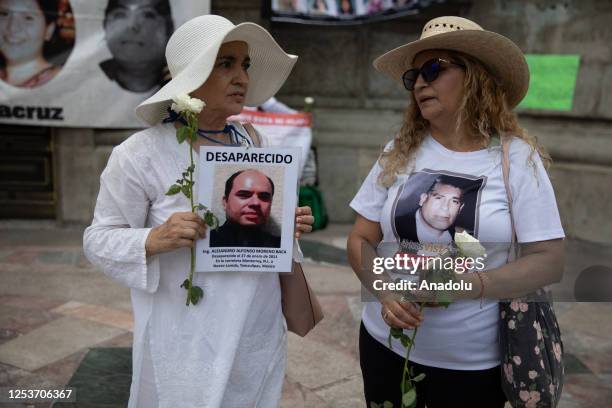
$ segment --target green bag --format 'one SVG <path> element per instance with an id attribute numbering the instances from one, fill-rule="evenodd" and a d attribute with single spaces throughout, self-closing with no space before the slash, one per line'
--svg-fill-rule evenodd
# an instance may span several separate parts
<path id="1" fill-rule="evenodd" d="M 321 192 L 314 186 L 301 186 L 299 192 L 299 206 L 309 206 L 312 211 L 312 215 L 314 216 L 313 231 L 325 228 L 328 222 L 328 217 Z"/>

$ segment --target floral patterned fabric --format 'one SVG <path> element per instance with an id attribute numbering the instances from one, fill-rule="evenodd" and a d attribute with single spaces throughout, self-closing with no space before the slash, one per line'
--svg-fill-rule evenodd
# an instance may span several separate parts
<path id="1" fill-rule="evenodd" d="M 561 395 L 564 375 L 563 354 L 563 346 L 559 326 L 552 305 L 545 291 L 540 288 L 532 298 L 515 299 L 510 302 L 500 302 L 500 339 L 502 354 L 502 386 L 507 397 L 513 408 L 553 408 L 557 406 Z"/>

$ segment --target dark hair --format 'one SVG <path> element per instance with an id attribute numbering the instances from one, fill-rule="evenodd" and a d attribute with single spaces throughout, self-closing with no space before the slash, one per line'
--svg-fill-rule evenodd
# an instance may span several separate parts
<path id="1" fill-rule="evenodd" d="M 253 169 L 246 169 L 248 170 L 243 170 L 236 172 L 229 177 L 226 181 L 225 186 L 224 196 L 226 199 L 229 195 L 233 187 L 233 183 L 235 178 L 242 173 L 246 171 L 260 171 Z M 271 186 L 271 192 L 272 196 L 274 195 L 274 191 L 275 189 L 274 184 L 271 178 L 264 174 L 268 180 Z"/>
<path id="2" fill-rule="evenodd" d="M 159 14 L 164 17 L 166 21 L 167 34 L 168 38 L 173 33 L 174 29 L 174 24 L 172 18 L 170 5 L 169 0 L 153 0 L 153 7 L 157 12 Z M 107 23 L 108 16 L 113 10 L 120 7 L 121 0 L 109 0 L 104 14 L 104 27 Z"/>
<path id="3" fill-rule="evenodd" d="M 456 188 L 460 190 L 461 194 L 460 201 L 462 201 L 465 190 L 464 184 L 460 182 L 458 178 L 445 175 L 441 175 L 436 178 L 427 191 L 427 195 L 428 194 L 432 193 L 436 186 L 436 185 L 441 184 L 448 185 Z"/>
<path id="4" fill-rule="evenodd" d="M 58 15 L 58 0 L 36 0 L 39 7 L 43 13 L 47 27 L 50 23 L 55 23 Z"/>

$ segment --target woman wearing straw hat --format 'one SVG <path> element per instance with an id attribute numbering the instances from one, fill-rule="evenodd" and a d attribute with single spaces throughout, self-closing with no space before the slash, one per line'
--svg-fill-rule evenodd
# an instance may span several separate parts
<path id="1" fill-rule="evenodd" d="M 448 231 L 461 229 L 475 236 L 488 249 L 484 271 L 459 275 L 464 282 L 472 284 L 472 289 L 455 293 L 456 299 L 447 307 L 419 307 L 414 303 L 376 293 L 379 301 L 366 303 L 363 311 L 360 335 L 360 357 L 367 403 L 390 401 L 397 407 L 402 406 L 401 387 L 406 349 L 395 339 L 390 350 L 388 344 L 389 327 L 404 329 L 410 335 L 419 327 L 409 356 L 414 376 L 424 372 L 424 379 L 416 383 L 417 407 L 503 407 L 506 399 L 501 387 L 500 353 L 498 339 L 498 299 L 518 297 L 561 279 L 563 267 L 563 232 L 553 190 L 545 169 L 550 159 L 536 140 L 520 127 L 512 110 L 523 98 L 528 88 L 529 72 L 523 53 L 512 41 L 498 34 L 484 30 L 472 21 L 457 17 L 439 17 L 425 24 L 420 39 L 388 52 L 374 61 L 375 68 L 401 83 L 410 93 L 410 102 L 399 134 L 388 144 L 350 205 L 358 214 L 348 242 L 349 260 L 365 287 L 372 287 L 373 277 L 362 269 L 362 260 L 373 256 L 373 249 L 381 242 L 399 242 L 398 225 L 410 210 L 420 245 L 453 242 Z M 509 185 L 514 197 L 513 210 L 515 229 L 523 253 L 519 260 L 507 263 L 512 231 L 501 161 L 501 148 L 495 135 L 511 135 Z M 526 390 L 524 402 L 536 406 L 540 390 Z M 462 179 L 461 188 L 439 181 L 445 178 Z M 532 361 L 523 361 L 522 367 L 541 360 L 536 349 Z"/>
<path id="2" fill-rule="evenodd" d="M 137 115 L 152 127 L 135 134 L 114 149 L 103 173 L 93 222 L 83 235 L 86 256 L 109 276 L 130 288 L 134 312 L 133 375 L 129 407 L 214 407 L 277 406 L 281 393 L 286 355 L 286 327 L 282 312 L 278 273 L 226 273 L 196 274 L 193 281 L 204 288 L 204 298 L 195 306 L 185 307 L 185 291 L 179 287 L 189 269 L 189 248 L 206 233 L 203 221 L 191 212 L 189 201 L 181 195 L 165 195 L 168 188 L 189 164 L 189 145 L 176 143 L 176 115 L 170 115 L 171 98 L 185 93 L 205 101 L 205 108 L 197 115 L 200 139 L 193 143 L 194 150 L 203 145 L 255 145 L 247 131 L 237 123 L 228 123 L 227 118 L 240 112 L 244 105 L 259 105 L 275 94 L 289 74 L 297 58 L 284 52 L 265 29 L 253 23 L 234 24 L 220 16 L 207 15 L 194 18 L 177 29 L 168 42 L 165 56 L 173 79 L 137 108 Z M 309 231 L 313 220 L 308 207 L 297 209 L 296 236 Z"/>

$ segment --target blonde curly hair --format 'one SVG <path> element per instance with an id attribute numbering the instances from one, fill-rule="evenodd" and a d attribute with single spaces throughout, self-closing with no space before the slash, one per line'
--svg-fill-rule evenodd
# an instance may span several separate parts
<path id="1" fill-rule="evenodd" d="M 517 116 L 507 105 L 504 91 L 495 79 L 477 59 L 462 53 L 450 51 L 451 58 L 465 65 L 465 78 L 463 88 L 463 97 L 459 107 L 456 128 L 464 126 L 467 132 L 479 140 L 483 145 L 488 146 L 492 135 L 511 135 L 523 140 L 532 147 L 532 153 L 537 151 L 547 169 L 552 160 L 541 144 L 518 124 Z M 397 175 L 405 171 L 406 167 L 429 132 L 429 123 L 421 114 L 413 94 L 411 93 L 411 102 L 404 114 L 403 123 L 391 149 L 382 153 L 380 159 L 382 170 L 378 180 L 381 185 L 388 188 L 396 181 Z M 536 165 L 531 156 L 529 160 L 532 166 Z M 409 174 L 415 169 L 408 169 Z"/>

